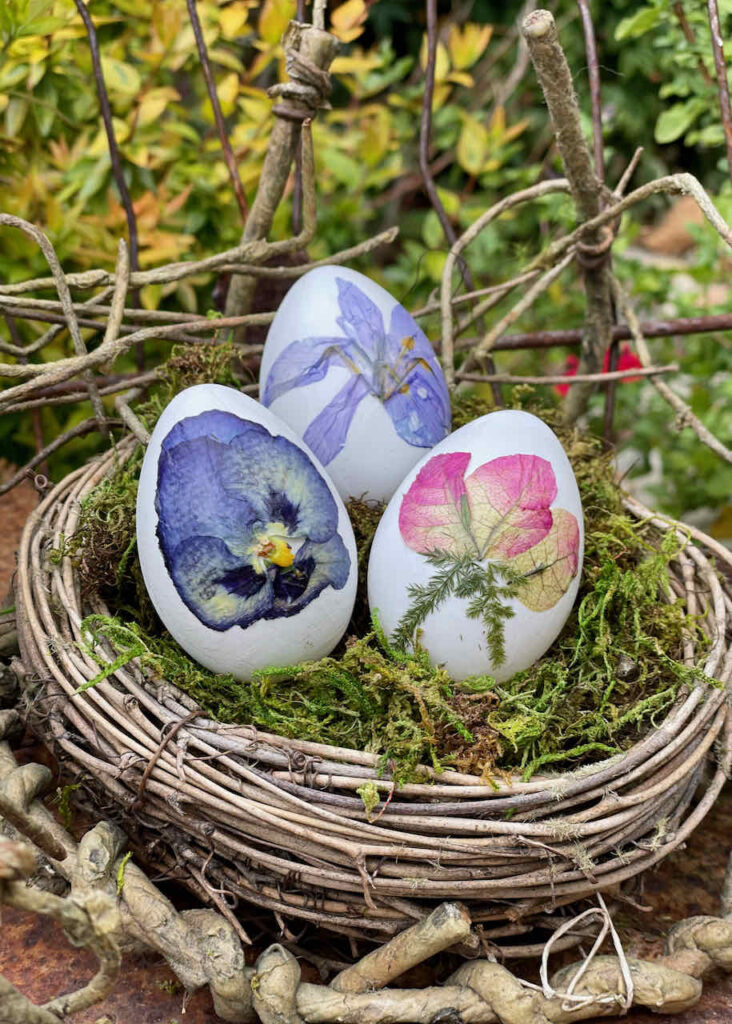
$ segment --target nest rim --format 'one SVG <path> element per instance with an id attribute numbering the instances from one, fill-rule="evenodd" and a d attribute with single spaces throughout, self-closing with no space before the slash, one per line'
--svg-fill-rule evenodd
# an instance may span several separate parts
<path id="1" fill-rule="evenodd" d="M 373 781 L 383 795 L 394 786 L 377 774 L 378 755 L 274 735 L 246 725 L 223 725 L 206 717 L 195 701 L 166 680 L 154 680 L 130 662 L 84 693 L 73 692 L 98 673 L 99 666 L 81 650 L 81 594 L 70 557 L 50 566 L 43 552 L 74 534 L 82 498 L 134 451 L 136 440 L 129 438 L 70 474 L 50 491 L 26 523 L 19 550 L 15 587 L 21 656 L 28 680 L 25 715 L 29 725 L 75 775 L 83 777 L 123 815 L 138 855 L 182 877 L 183 884 L 206 902 L 221 902 L 221 889 L 282 916 L 358 937 L 388 938 L 447 898 L 463 902 L 487 937 L 526 932 L 559 907 L 617 887 L 654 865 L 682 844 L 712 806 L 732 766 L 732 720 L 727 707 L 732 667 L 732 648 L 725 637 L 732 624 L 732 590 L 702 549 L 732 566 L 732 555 L 717 542 L 691 527 L 653 513 L 631 498 L 624 503 L 631 514 L 665 529 L 681 530 L 688 541 L 678 557 L 678 580 L 689 610 L 701 615 L 711 641 L 703 671 L 721 682 L 719 690 L 699 685 L 681 694 L 662 722 L 624 752 L 570 771 L 522 779 L 500 777 L 495 783 L 448 769 L 424 783 L 405 783 L 376 819 L 370 819 L 355 789 Z M 703 795 L 692 805 L 714 747 L 722 743 Z M 503 947 L 504 956 L 534 955 L 541 944 Z M 94 595 L 91 611 L 109 614 L 103 602 Z M 697 586 L 709 597 L 700 608 Z M 44 693 L 31 695 L 39 681 Z"/>

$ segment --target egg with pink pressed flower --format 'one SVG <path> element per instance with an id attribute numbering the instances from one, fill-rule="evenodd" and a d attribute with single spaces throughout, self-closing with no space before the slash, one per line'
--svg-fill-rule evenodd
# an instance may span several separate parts
<path id="1" fill-rule="evenodd" d="M 508 410 L 488 414 L 464 426 L 433 448 L 405 477 L 386 508 L 373 541 L 368 570 L 368 600 L 386 633 L 398 646 L 412 647 L 416 637 L 434 665 L 443 665 L 455 680 L 486 673 L 500 682 L 533 664 L 546 652 L 564 627 L 578 593 L 583 557 L 584 533 L 581 501 L 573 470 L 557 436 L 542 420 L 524 411 Z"/>

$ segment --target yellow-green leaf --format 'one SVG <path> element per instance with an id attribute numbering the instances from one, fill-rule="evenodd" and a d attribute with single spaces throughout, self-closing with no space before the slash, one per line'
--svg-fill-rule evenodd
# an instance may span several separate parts
<path id="1" fill-rule="evenodd" d="M 492 25 L 481 25 L 474 23 L 467 23 L 461 28 L 455 24 L 451 26 L 447 44 L 451 60 L 454 67 L 459 70 L 463 70 L 472 66 L 483 54 L 491 38 L 493 30 Z"/>
<path id="2" fill-rule="evenodd" d="M 126 95 L 134 95 L 140 92 L 141 80 L 138 72 L 133 65 L 107 56 L 102 56 L 101 61 L 105 82 L 110 93 L 120 93 Z"/>
<path id="3" fill-rule="evenodd" d="M 382 61 L 380 57 L 372 53 L 363 53 L 357 52 L 353 54 L 338 56 L 333 60 L 331 67 L 331 72 L 338 75 L 347 74 L 365 74 L 377 68 L 381 67 Z"/>
<path id="4" fill-rule="evenodd" d="M 234 72 L 225 76 L 217 86 L 216 92 L 224 115 L 228 115 L 234 110 L 239 88 L 239 76 Z"/>
<path id="5" fill-rule="evenodd" d="M 219 22 L 221 27 L 222 35 L 227 39 L 232 39 L 239 35 L 247 22 L 248 16 L 248 5 L 245 0 L 238 0 L 219 11 Z"/>
<path id="6" fill-rule="evenodd" d="M 150 284 L 143 287 L 140 292 L 140 299 L 142 307 L 147 310 L 154 310 L 158 309 L 163 293 L 163 285 L 157 284 Z"/>
<path id="7" fill-rule="evenodd" d="M 150 90 L 143 98 L 138 109 L 138 125 L 144 126 L 155 122 L 166 109 L 170 103 L 179 99 L 179 93 L 171 87 L 160 87 Z"/>
<path id="8" fill-rule="evenodd" d="M 348 43 L 359 37 L 364 30 L 363 26 L 368 14 L 368 7 L 365 0 L 346 0 L 346 2 L 339 5 L 331 14 L 331 31 L 341 42 Z"/>
<path id="9" fill-rule="evenodd" d="M 467 173 L 473 176 L 480 174 L 483 169 L 489 154 L 489 133 L 483 124 L 475 118 L 465 115 L 457 146 L 457 158 L 460 165 Z"/>
<path id="10" fill-rule="evenodd" d="M 518 600 L 531 610 L 541 612 L 553 607 L 566 592 L 578 569 L 580 538 L 578 523 L 574 515 L 567 510 L 552 508 L 553 525 L 544 539 L 513 559 L 511 563 L 513 569 L 527 577 L 517 592 Z"/>
<path id="11" fill-rule="evenodd" d="M 98 157 L 108 152 L 108 144 L 105 128 L 100 128 L 96 136 L 86 151 L 86 155 Z M 120 118 L 112 117 L 112 124 L 116 141 L 120 145 L 124 143 L 130 136 L 130 127 L 126 121 Z"/>
<path id="12" fill-rule="evenodd" d="M 258 28 L 260 37 L 267 43 L 272 44 L 279 42 L 290 21 L 294 18 L 296 11 L 296 0 L 265 0 L 260 16 Z"/>
<path id="13" fill-rule="evenodd" d="M 392 121 L 391 115 L 387 108 L 379 107 L 372 118 L 367 120 L 359 152 L 369 166 L 373 166 L 380 162 L 389 149 Z"/>
<path id="14" fill-rule="evenodd" d="M 446 46 L 442 43 L 438 42 L 436 50 L 435 69 L 435 81 L 439 83 L 446 78 L 450 71 L 450 60 Z M 423 38 L 420 53 L 420 65 L 423 70 L 426 69 L 428 44 L 426 34 Z"/>
<path id="15" fill-rule="evenodd" d="M 26 99 L 18 97 L 13 97 L 9 101 L 5 110 L 5 132 L 8 137 L 13 138 L 20 132 L 28 110 L 29 105 Z"/>

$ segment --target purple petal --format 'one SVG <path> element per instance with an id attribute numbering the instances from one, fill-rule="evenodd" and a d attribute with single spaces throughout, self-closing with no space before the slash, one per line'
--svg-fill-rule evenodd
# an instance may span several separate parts
<path id="1" fill-rule="evenodd" d="M 333 362 L 337 365 L 346 363 L 353 343 L 346 337 L 309 337 L 292 343 L 285 348 L 273 363 L 266 380 L 262 396 L 263 405 L 268 406 L 291 389 L 310 385 L 323 379 Z"/>
<path id="2" fill-rule="evenodd" d="M 310 424 L 304 435 L 303 439 L 324 466 L 329 464 L 340 452 L 344 447 L 348 431 L 359 402 L 371 391 L 368 383 L 360 374 L 350 378 L 331 401 Z"/>
<path id="3" fill-rule="evenodd" d="M 382 315 L 375 303 L 356 285 L 342 278 L 337 278 L 338 300 L 342 315 L 336 321 L 350 338 L 354 339 L 366 354 L 373 358 L 383 358 L 378 350 L 383 347 L 385 333 Z"/>
<path id="4" fill-rule="evenodd" d="M 409 444 L 419 447 L 432 448 L 450 432 L 451 417 L 445 382 L 441 373 L 437 376 L 426 366 L 421 363 L 411 370 L 403 384 L 394 391 L 384 403 L 399 436 Z"/>
<path id="5" fill-rule="evenodd" d="M 411 355 L 429 362 L 437 372 L 439 368 L 432 346 L 424 333 L 413 318 L 401 304 L 397 304 L 392 311 L 391 315 L 388 340 L 387 358 L 398 359 L 404 339 L 411 339 L 413 346 L 411 350 Z"/>

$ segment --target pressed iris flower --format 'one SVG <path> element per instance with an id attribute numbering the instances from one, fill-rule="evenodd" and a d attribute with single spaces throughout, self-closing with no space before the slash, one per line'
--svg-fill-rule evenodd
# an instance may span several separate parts
<path id="1" fill-rule="evenodd" d="M 307 386 L 322 380 L 332 367 L 344 368 L 351 374 L 340 390 L 308 426 L 303 438 L 323 464 L 329 464 L 342 450 L 357 407 L 367 395 L 376 396 L 383 404 L 399 436 L 411 446 L 431 448 L 448 434 L 450 427 L 450 406 L 447 388 L 429 341 L 406 310 L 398 303 L 392 312 L 388 331 L 378 307 L 358 286 L 342 278 L 336 278 L 340 312 L 337 323 L 343 332 L 341 336 L 307 337 L 293 342 L 283 350 L 273 364 L 265 385 L 263 403 L 268 406 L 292 389 Z"/>
<path id="2" fill-rule="evenodd" d="M 223 631 L 235 625 L 246 627 L 259 620 L 295 615 L 328 587 L 343 589 L 350 573 L 350 557 L 337 530 L 339 509 L 327 485 L 307 454 L 285 438 L 270 434 L 263 426 L 226 412 L 210 411 L 179 421 L 162 442 L 156 494 L 157 534 L 164 560 L 180 597 L 197 618 L 212 629 Z"/>

